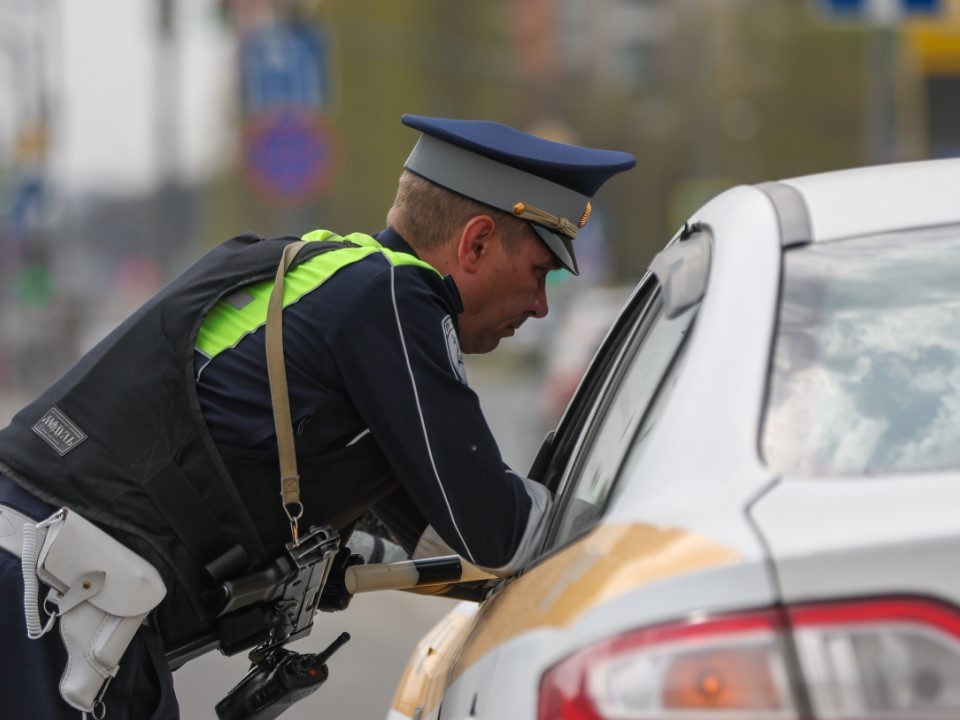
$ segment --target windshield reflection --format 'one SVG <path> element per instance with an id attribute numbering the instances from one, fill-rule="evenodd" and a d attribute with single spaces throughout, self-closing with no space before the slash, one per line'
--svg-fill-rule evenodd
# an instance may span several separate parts
<path id="1" fill-rule="evenodd" d="M 763 445 L 764 456 L 774 469 L 791 475 L 844 475 L 960 468 L 960 229 L 954 228 L 855 239 L 799 248 L 786 253 L 784 287 Z"/>

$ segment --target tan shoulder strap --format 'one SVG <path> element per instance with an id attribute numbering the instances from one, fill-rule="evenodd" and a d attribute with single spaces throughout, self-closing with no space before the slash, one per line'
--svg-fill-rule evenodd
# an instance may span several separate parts
<path id="1" fill-rule="evenodd" d="M 285 366 L 282 331 L 282 319 L 284 276 L 297 254 L 307 243 L 302 240 L 286 245 L 278 268 L 274 286 L 269 299 L 265 333 L 267 366 L 276 435 L 278 444 L 282 499 L 284 510 L 290 522 L 292 539 L 299 546 L 298 523 L 304 512 L 300 499 L 300 488 Z"/>

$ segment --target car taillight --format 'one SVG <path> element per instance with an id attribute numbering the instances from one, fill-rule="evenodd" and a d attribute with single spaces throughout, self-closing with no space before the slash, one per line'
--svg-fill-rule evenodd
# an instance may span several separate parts
<path id="1" fill-rule="evenodd" d="M 887 599 L 805 605 L 708 618 L 637 630 L 581 650 L 549 669 L 540 682 L 539 720 L 790 720 L 811 715 L 819 720 L 863 720 L 870 717 L 891 720 L 960 718 L 960 617 L 955 609 L 935 602 L 915 599 Z"/>
<path id="2" fill-rule="evenodd" d="M 788 609 L 803 677 L 815 716 L 821 720 L 882 717 L 886 720 L 911 720 L 960 717 L 960 616 L 955 608 L 931 601 L 916 599 L 890 599 L 851 603 L 801 606 Z"/>

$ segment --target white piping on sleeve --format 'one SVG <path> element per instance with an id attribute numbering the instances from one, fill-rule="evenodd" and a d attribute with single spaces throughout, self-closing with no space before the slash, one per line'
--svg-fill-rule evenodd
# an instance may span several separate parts
<path id="1" fill-rule="evenodd" d="M 362 438 L 371 433 L 370 429 L 368 428 L 360 433 L 355 437 L 348 442 L 346 446 L 347 447 L 351 446 L 360 441 Z"/>
<path id="2" fill-rule="evenodd" d="M 400 320 L 395 288 L 395 267 L 391 264 L 390 268 L 391 274 L 391 294 L 400 341 L 410 378 L 427 452 L 435 478 L 455 531 L 464 547 L 467 559 L 473 563 L 473 558 L 469 548 L 458 526 L 437 469 L 433 455 L 429 437 L 420 401 L 416 383 L 405 342 L 402 325 Z"/>
<path id="3" fill-rule="evenodd" d="M 198 382 L 203 371 L 210 363 L 213 359 L 208 355 L 196 349 L 196 352 L 200 353 L 204 359 L 203 363 L 196 373 L 194 380 L 196 382 Z"/>

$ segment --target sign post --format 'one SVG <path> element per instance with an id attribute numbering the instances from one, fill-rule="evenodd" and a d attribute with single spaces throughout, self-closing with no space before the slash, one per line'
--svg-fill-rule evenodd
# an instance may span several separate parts
<path id="1" fill-rule="evenodd" d="M 900 28 L 907 23 L 922 19 L 934 19 L 943 15 L 945 0 L 813 0 L 819 17 L 830 23 L 860 26 L 871 33 L 866 37 L 865 78 L 865 103 L 864 112 L 866 153 L 870 161 L 880 163 L 897 160 L 898 130 L 895 85 Z"/>

